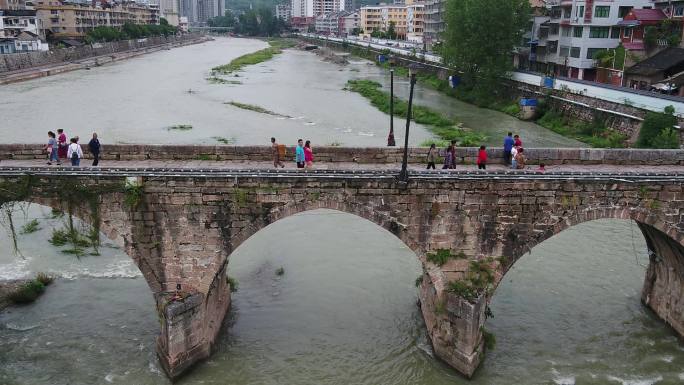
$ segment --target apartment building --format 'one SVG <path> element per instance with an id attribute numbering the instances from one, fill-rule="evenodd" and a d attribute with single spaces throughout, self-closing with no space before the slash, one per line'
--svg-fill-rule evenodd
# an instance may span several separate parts
<path id="1" fill-rule="evenodd" d="M 28 32 L 37 36 L 43 36 L 43 30 L 40 19 L 37 18 L 36 10 L 16 9 L 18 10 L 0 10 L 0 38 L 11 38 L 19 36 L 22 32 Z"/>
<path id="2" fill-rule="evenodd" d="M 445 11 L 446 0 L 428 0 L 425 2 L 424 13 L 424 31 L 423 38 L 426 46 L 430 49 L 436 44 L 440 42 L 441 36 L 445 29 L 444 17 Z"/>
<path id="3" fill-rule="evenodd" d="M 595 55 L 602 50 L 615 49 L 621 41 L 621 27 L 620 23 L 627 14 L 634 9 L 646 9 L 654 7 L 654 2 L 650 0 L 551 0 L 547 1 L 548 13 L 544 16 L 534 17 L 529 49 L 529 66 L 532 70 L 581 79 L 596 80 L 596 64 Z"/>
<path id="4" fill-rule="evenodd" d="M 37 15 L 45 31 L 45 36 L 54 39 L 80 39 L 85 37 L 86 33 L 100 26 L 119 28 L 128 22 L 136 24 L 159 24 L 159 8 L 147 6 L 135 3 L 114 4 L 102 3 L 98 4 L 75 2 L 64 0 L 38 0 L 35 4 Z"/>
<path id="5" fill-rule="evenodd" d="M 394 23 L 394 28 L 398 39 L 405 40 L 409 31 L 409 8 L 411 8 L 411 36 L 415 39 L 420 33 L 421 39 L 424 28 L 423 18 L 424 4 L 420 3 L 414 4 L 412 0 L 407 0 L 406 4 L 383 4 L 371 6 L 365 6 L 359 9 L 360 21 L 360 27 L 365 35 L 370 35 L 375 31 L 379 31 L 386 32 L 389 27 L 390 23 Z"/>
<path id="6" fill-rule="evenodd" d="M 276 4 L 275 9 L 275 14 L 276 18 L 278 18 L 282 20 L 288 21 L 292 16 L 291 4 L 285 3 L 281 4 Z"/>
<path id="7" fill-rule="evenodd" d="M 340 11 L 345 10 L 345 0 L 313 0 L 313 12 L 316 17 L 327 15 L 331 13 Z"/>
<path id="8" fill-rule="evenodd" d="M 307 18 L 314 17 L 314 0 L 291 0 L 291 18 Z"/>
<path id="9" fill-rule="evenodd" d="M 425 5 L 422 3 L 415 3 L 406 5 L 407 14 L 406 15 L 406 40 L 413 42 L 422 43 L 425 28 L 424 11 Z"/>
<path id="10" fill-rule="evenodd" d="M 343 16 L 338 19 L 338 36 L 345 37 L 351 35 L 353 31 L 360 27 L 360 19 L 359 12 L 347 12 L 347 14 Z"/>
<path id="11" fill-rule="evenodd" d="M 166 19 L 169 24 L 177 27 L 179 24 L 180 11 L 179 8 L 179 1 L 175 0 L 154 0 L 156 5 L 158 5 L 159 9 L 159 13 L 160 17 Z"/>

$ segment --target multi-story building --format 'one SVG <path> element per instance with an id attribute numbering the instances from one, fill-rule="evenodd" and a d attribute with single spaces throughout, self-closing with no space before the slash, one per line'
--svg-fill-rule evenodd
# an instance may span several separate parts
<path id="1" fill-rule="evenodd" d="M 314 0 L 291 0 L 291 18 L 309 18 L 314 17 Z"/>
<path id="2" fill-rule="evenodd" d="M 17 53 L 37 51 L 48 51 L 48 44 L 43 42 L 38 35 L 27 31 L 23 31 L 19 35 L 9 38 L 0 38 L 0 54 Z"/>
<path id="3" fill-rule="evenodd" d="M 34 10 L 18 9 L 16 10 L 0 10 L 0 38 L 13 38 L 18 36 L 23 32 L 28 32 L 37 36 L 43 36 L 43 29 L 41 25 L 41 20 L 37 18 L 36 11 Z"/>
<path id="4" fill-rule="evenodd" d="M 152 0 L 149 4 L 151 8 L 158 7 L 159 11 L 159 17 L 165 19 L 170 25 L 175 26 L 179 26 L 179 2 L 176 0 Z"/>
<path id="5" fill-rule="evenodd" d="M 341 10 L 344 10 L 345 2 L 344 0 L 313 0 L 313 14 L 317 17 L 330 14 L 330 13 L 337 12 Z"/>
<path id="6" fill-rule="evenodd" d="M 343 16 L 338 19 L 338 35 L 342 37 L 346 37 L 352 34 L 352 32 L 360 27 L 360 21 L 359 12 L 347 12 L 347 14 Z"/>
<path id="7" fill-rule="evenodd" d="M 87 33 L 97 27 L 102 26 L 120 28 L 124 23 L 145 24 L 159 24 L 159 8 L 142 5 L 134 3 L 114 4 L 103 3 L 97 4 L 74 2 L 66 0 L 37 0 L 35 4 L 37 15 L 45 30 L 46 37 L 53 39 L 83 39 Z"/>
<path id="8" fill-rule="evenodd" d="M 0 10 L 23 10 L 27 9 L 26 3 L 25 0 L 0 0 Z"/>
<path id="9" fill-rule="evenodd" d="M 425 44 L 429 48 L 440 42 L 441 36 L 445 29 L 444 17 L 446 0 L 428 0 L 425 2 L 424 13 L 424 21 L 425 25 L 423 37 Z"/>
<path id="10" fill-rule="evenodd" d="M 276 18 L 278 18 L 282 20 L 288 21 L 292 16 L 291 4 L 287 3 L 283 3 L 281 4 L 276 4 L 275 9 L 275 14 Z"/>
<path id="11" fill-rule="evenodd" d="M 621 40 L 621 27 L 619 23 L 632 9 L 653 8 L 653 1 L 649 0 L 548 0 L 548 15 L 541 17 L 535 17 L 532 34 L 530 40 L 529 66 L 534 70 L 575 78 L 589 80 L 596 80 L 596 64 L 595 55 L 600 51 L 616 48 Z"/>
<path id="12" fill-rule="evenodd" d="M 186 24 L 193 24 L 197 23 L 198 19 L 197 12 L 197 0 L 178 0 L 179 6 L 179 20 L 183 18 L 185 19 Z"/>
<path id="13" fill-rule="evenodd" d="M 365 35 L 369 35 L 376 31 L 386 32 L 393 22 L 397 38 L 402 40 L 407 39 L 409 32 L 412 39 L 422 41 L 422 35 L 424 31 L 424 23 L 423 21 L 424 3 L 415 3 L 411 0 L 406 0 L 406 4 L 383 4 L 372 6 L 367 6 L 360 8 L 359 12 L 360 16 L 360 27 Z M 409 29 L 409 11 L 411 15 L 411 25 Z"/>
<path id="14" fill-rule="evenodd" d="M 206 24 L 209 19 L 219 16 L 223 16 L 225 12 L 224 6 L 225 2 L 222 0 L 196 0 L 197 12 L 197 23 L 202 25 Z"/>

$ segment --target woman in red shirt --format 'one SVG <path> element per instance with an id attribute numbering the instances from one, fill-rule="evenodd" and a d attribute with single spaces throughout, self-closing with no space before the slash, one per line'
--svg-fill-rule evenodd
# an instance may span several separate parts
<path id="1" fill-rule="evenodd" d="M 485 170 L 486 168 L 487 158 L 486 147 L 484 146 L 480 146 L 480 148 L 478 152 L 477 161 L 478 169 Z"/>
<path id="2" fill-rule="evenodd" d="M 305 164 L 306 168 L 312 168 L 313 166 L 313 154 L 309 139 L 305 143 L 304 149 L 305 159 Z"/>

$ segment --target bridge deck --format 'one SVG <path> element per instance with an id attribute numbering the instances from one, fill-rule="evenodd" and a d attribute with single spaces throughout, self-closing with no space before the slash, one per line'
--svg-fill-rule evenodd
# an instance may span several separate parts
<path id="1" fill-rule="evenodd" d="M 4 160 L 0 162 L 0 175 L 34 174 L 41 175 L 61 174 L 66 175 L 154 176 L 158 175 L 175 176 L 219 177 L 234 176 L 327 176 L 381 178 L 394 177 L 401 168 L 401 164 L 393 164 L 325 163 L 316 163 L 313 169 L 307 170 L 297 169 L 294 164 L 286 163 L 285 169 L 274 169 L 271 162 L 257 161 L 242 162 L 234 161 L 204 161 L 200 160 L 176 161 L 147 160 L 131 161 L 101 161 L 100 167 L 90 167 L 91 161 L 86 158 L 79 167 L 61 166 L 53 165 L 49 166 L 42 160 Z M 670 165 L 658 166 L 581 165 L 574 164 L 546 166 L 546 173 L 539 173 L 536 165 L 528 166 L 526 170 L 512 170 L 500 164 L 488 165 L 486 171 L 477 170 L 475 165 L 459 165 L 453 170 L 426 170 L 425 165 L 409 164 L 409 170 L 414 177 L 427 178 L 473 177 L 478 178 L 496 177 L 536 179 L 563 177 L 568 178 L 578 177 L 608 179 L 615 178 L 684 180 L 684 166 L 674 166 Z"/>

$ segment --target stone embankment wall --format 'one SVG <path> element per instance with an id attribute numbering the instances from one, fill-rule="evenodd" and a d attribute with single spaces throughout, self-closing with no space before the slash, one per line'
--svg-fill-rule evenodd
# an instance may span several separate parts
<path id="1" fill-rule="evenodd" d="M 187 34 L 179 37 L 173 36 L 166 37 L 162 36 L 156 37 L 151 37 L 139 40 L 135 39 L 115 42 L 98 43 L 97 45 L 87 45 L 79 47 L 64 48 L 41 52 L 20 53 L 0 55 L 0 74 L 11 71 L 23 70 L 43 66 L 70 62 L 89 58 L 99 56 L 152 47 L 165 44 L 187 42 L 198 40 L 201 36 L 194 34 Z"/>
<path id="2" fill-rule="evenodd" d="M 103 144 L 102 160 L 206 160 L 229 161 L 271 161 L 271 146 L 231 146 L 167 145 L 111 145 Z M 588 164 L 639 165 L 684 165 L 684 150 L 623 149 L 536 148 L 526 148 L 525 153 L 530 164 L 544 163 L 548 165 L 565 164 Z M 366 164 L 373 163 L 402 163 L 403 149 L 399 147 L 314 147 L 316 162 L 342 162 Z M 0 144 L 0 159 L 44 159 L 43 144 Z M 477 157 L 478 148 L 457 148 L 457 156 L 462 163 L 474 163 Z M 408 163 L 426 163 L 428 148 L 409 148 Z M 490 163 L 503 163 L 503 151 L 498 148 L 489 148 L 488 153 Z M 289 147 L 286 154 L 286 160 L 292 160 L 294 153 L 294 147 Z M 88 146 L 83 146 L 86 152 Z"/>

